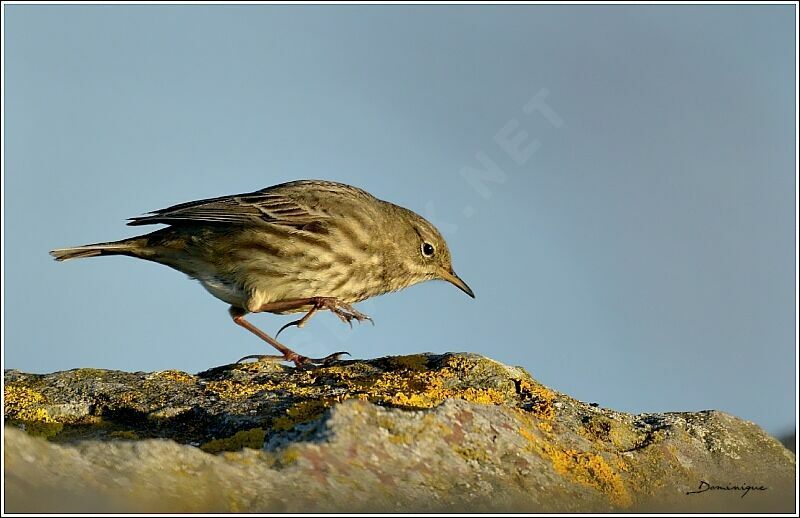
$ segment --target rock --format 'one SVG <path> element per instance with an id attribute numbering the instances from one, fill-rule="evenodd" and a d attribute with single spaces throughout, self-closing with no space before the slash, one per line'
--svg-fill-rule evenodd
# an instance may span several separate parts
<path id="1" fill-rule="evenodd" d="M 344 363 L 302 371 L 278 364 L 227 365 L 193 375 L 175 371 L 149 373 L 80 369 L 43 375 L 6 371 L 4 388 L 6 512 L 333 512 L 489 511 L 554 512 L 665 511 L 794 512 L 795 456 L 754 424 L 718 411 L 631 415 L 583 403 L 539 384 L 524 371 L 477 355 L 448 353 L 443 355 L 424 354 Z"/>
<path id="2" fill-rule="evenodd" d="M 789 450 L 796 454 L 796 431 L 791 433 L 779 437 L 780 442 Z"/>

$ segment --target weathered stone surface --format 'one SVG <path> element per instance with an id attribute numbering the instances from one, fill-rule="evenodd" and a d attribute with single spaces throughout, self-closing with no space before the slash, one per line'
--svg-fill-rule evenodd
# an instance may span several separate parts
<path id="1" fill-rule="evenodd" d="M 195 375 L 174 371 L 139 373 L 85 369 L 39 375 L 6 370 L 4 387 L 6 511 L 226 512 L 375 511 L 507 511 L 552 512 L 632 510 L 669 511 L 794 511 L 795 456 L 754 424 L 717 411 L 632 415 L 588 405 L 536 383 L 524 370 L 471 354 L 411 355 L 345 363 L 304 371 L 273 364 L 226 365 Z M 695 494 L 702 480 L 713 486 L 755 486 L 767 489 L 711 490 Z"/>

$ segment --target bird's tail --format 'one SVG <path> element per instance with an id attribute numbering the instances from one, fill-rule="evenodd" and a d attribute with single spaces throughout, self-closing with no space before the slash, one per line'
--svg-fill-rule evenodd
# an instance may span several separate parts
<path id="1" fill-rule="evenodd" d="M 135 251 L 139 248 L 138 238 L 113 242 L 99 243 L 75 247 L 56 249 L 49 252 L 54 257 L 56 261 L 64 261 L 73 259 L 109 255 L 135 255 Z"/>

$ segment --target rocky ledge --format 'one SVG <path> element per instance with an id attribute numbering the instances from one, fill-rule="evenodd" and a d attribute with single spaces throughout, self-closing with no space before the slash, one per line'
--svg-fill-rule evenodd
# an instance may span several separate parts
<path id="1" fill-rule="evenodd" d="M 515 511 L 532 512 L 673 511 L 794 512 L 795 456 L 754 424 L 718 411 L 632 415 L 584 403 L 539 384 L 525 371 L 477 355 L 448 353 L 347 361 L 328 367 L 300 370 L 278 364 L 244 364 L 219 367 L 194 375 L 172 370 L 151 373 L 80 369 L 41 375 L 6 370 L 4 377 L 4 449 L 6 512 L 136 512 Z"/>

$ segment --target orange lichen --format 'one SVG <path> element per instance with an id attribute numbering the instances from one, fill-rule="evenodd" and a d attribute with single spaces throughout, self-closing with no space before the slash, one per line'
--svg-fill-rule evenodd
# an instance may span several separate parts
<path id="1" fill-rule="evenodd" d="M 531 400 L 532 404 L 529 410 L 538 417 L 548 421 L 553 420 L 556 416 L 556 410 L 554 404 L 556 397 L 555 393 L 549 389 L 528 379 L 520 379 L 518 382 L 518 389 L 520 397 L 523 401 Z"/>
<path id="2" fill-rule="evenodd" d="M 553 428 L 551 423 L 546 421 L 542 421 L 537 424 L 537 425 L 540 430 L 546 433 L 552 433 L 553 429 Z"/>
<path id="3" fill-rule="evenodd" d="M 580 451 L 573 448 L 564 448 L 554 442 L 553 437 L 541 438 L 529 430 L 530 422 L 526 422 L 519 430 L 520 435 L 528 441 L 531 450 L 536 452 L 550 460 L 555 470 L 562 475 L 567 476 L 574 481 L 593 488 L 608 496 L 609 500 L 616 505 L 623 507 L 631 505 L 632 501 L 621 477 L 601 455 L 591 452 Z"/>
<path id="4" fill-rule="evenodd" d="M 554 467 L 559 473 L 569 475 L 577 482 L 594 488 L 603 493 L 608 495 L 612 503 L 621 506 L 631 506 L 631 498 L 620 476 L 601 455 L 589 452 L 581 452 L 573 449 L 563 450 L 551 445 L 545 445 L 545 451 L 550 457 Z"/>

